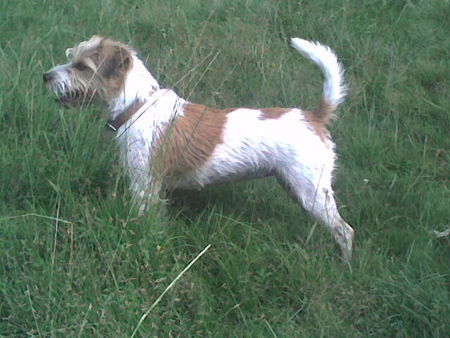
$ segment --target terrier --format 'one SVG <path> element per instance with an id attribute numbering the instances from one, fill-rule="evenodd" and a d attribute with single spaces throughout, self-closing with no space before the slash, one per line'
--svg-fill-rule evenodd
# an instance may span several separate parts
<path id="1" fill-rule="evenodd" d="M 44 82 L 60 104 L 66 107 L 99 101 L 107 104 L 110 115 L 109 126 L 118 133 L 116 137 L 125 170 L 130 177 L 132 194 L 141 214 L 145 211 L 149 204 L 160 201 L 159 194 L 161 190 L 186 189 L 197 189 L 216 184 L 245 179 L 274 176 L 295 200 L 331 231 L 341 250 L 343 259 L 349 262 L 352 252 L 353 230 L 339 214 L 333 194 L 332 183 L 335 156 L 334 147 L 327 126 L 336 108 L 343 100 L 346 94 L 346 87 L 343 80 L 343 68 L 330 48 L 319 43 L 296 38 L 291 39 L 292 46 L 321 69 L 325 78 L 321 103 L 312 112 L 298 108 L 266 108 L 262 109 L 242 108 L 218 109 L 190 102 L 180 97 L 170 89 L 162 89 L 132 48 L 122 43 L 98 36 L 94 36 L 65 51 L 69 62 L 55 67 L 43 75 Z"/>

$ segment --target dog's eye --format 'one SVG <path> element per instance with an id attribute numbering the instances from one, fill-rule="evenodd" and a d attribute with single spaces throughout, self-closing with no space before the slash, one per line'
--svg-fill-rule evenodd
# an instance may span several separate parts
<path id="1" fill-rule="evenodd" d="M 73 67 L 78 70 L 81 71 L 83 71 L 87 69 L 88 68 L 86 64 L 82 62 L 79 62 L 75 63 Z"/>

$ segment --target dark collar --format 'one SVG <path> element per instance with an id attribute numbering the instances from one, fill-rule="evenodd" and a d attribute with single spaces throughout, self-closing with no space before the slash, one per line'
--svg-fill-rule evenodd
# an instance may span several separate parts
<path id="1" fill-rule="evenodd" d="M 109 128 L 115 132 L 131 118 L 144 104 L 145 103 L 141 102 L 137 101 L 129 106 L 126 110 L 114 119 L 112 119 L 108 120 L 107 125 Z"/>

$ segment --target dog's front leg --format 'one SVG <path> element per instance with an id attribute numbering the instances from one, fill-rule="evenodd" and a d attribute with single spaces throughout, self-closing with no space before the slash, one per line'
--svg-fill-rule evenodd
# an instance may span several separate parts
<path id="1" fill-rule="evenodd" d="M 150 206 L 164 203 L 164 200 L 160 196 L 162 185 L 160 181 L 156 179 L 149 173 L 138 173 L 135 171 L 131 173 L 131 185 L 130 189 L 132 194 L 133 201 L 133 205 L 138 209 L 139 216 L 143 216 L 145 212 L 149 210 Z"/>
<path id="2" fill-rule="evenodd" d="M 151 205 L 160 204 L 164 201 L 160 197 L 162 186 L 161 181 L 151 172 L 151 159 L 150 152 L 147 147 L 135 147 L 138 145 L 144 144 L 144 141 L 131 143 L 134 147 L 128 147 L 128 152 L 125 152 L 124 163 L 126 167 L 126 171 L 130 180 L 130 189 L 132 196 L 133 206 L 137 209 L 140 216 L 141 216 L 148 210 Z"/>

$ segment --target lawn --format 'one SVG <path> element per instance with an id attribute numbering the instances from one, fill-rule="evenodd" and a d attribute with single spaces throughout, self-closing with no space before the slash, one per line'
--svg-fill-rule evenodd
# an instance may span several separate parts
<path id="1" fill-rule="evenodd" d="M 214 0 L 86 0 L 80 1 L 36 0 L 0 1 L 0 245 L 0 336 L 83 336 L 314 337 L 448 337 L 450 330 L 450 237 L 435 238 L 434 232 L 450 229 L 450 40 L 448 20 L 450 5 L 448 0 L 282 0 Z M 66 110 L 56 105 L 42 83 L 42 73 L 65 60 L 64 50 L 96 33 L 133 45 L 163 86 L 173 88 L 184 98 L 215 107 L 293 107 L 314 108 L 320 98 L 323 77 L 319 70 L 288 45 L 292 36 L 321 41 L 334 49 L 345 67 L 350 92 L 331 128 L 339 156 L 335 188 L 342 215 L 356 231 L 354 258 L 350 266 L 343 264 L 332 237 L 287 196 L 273 178 L 211 188 L 200 192 L 176 192 L 164 212 L 156 206 L 143 217 L 137 217 L 130 204 L 127 179 L 122 175 L 115 141 L 105 133 L 106 112 L 98 105 Z"/>

